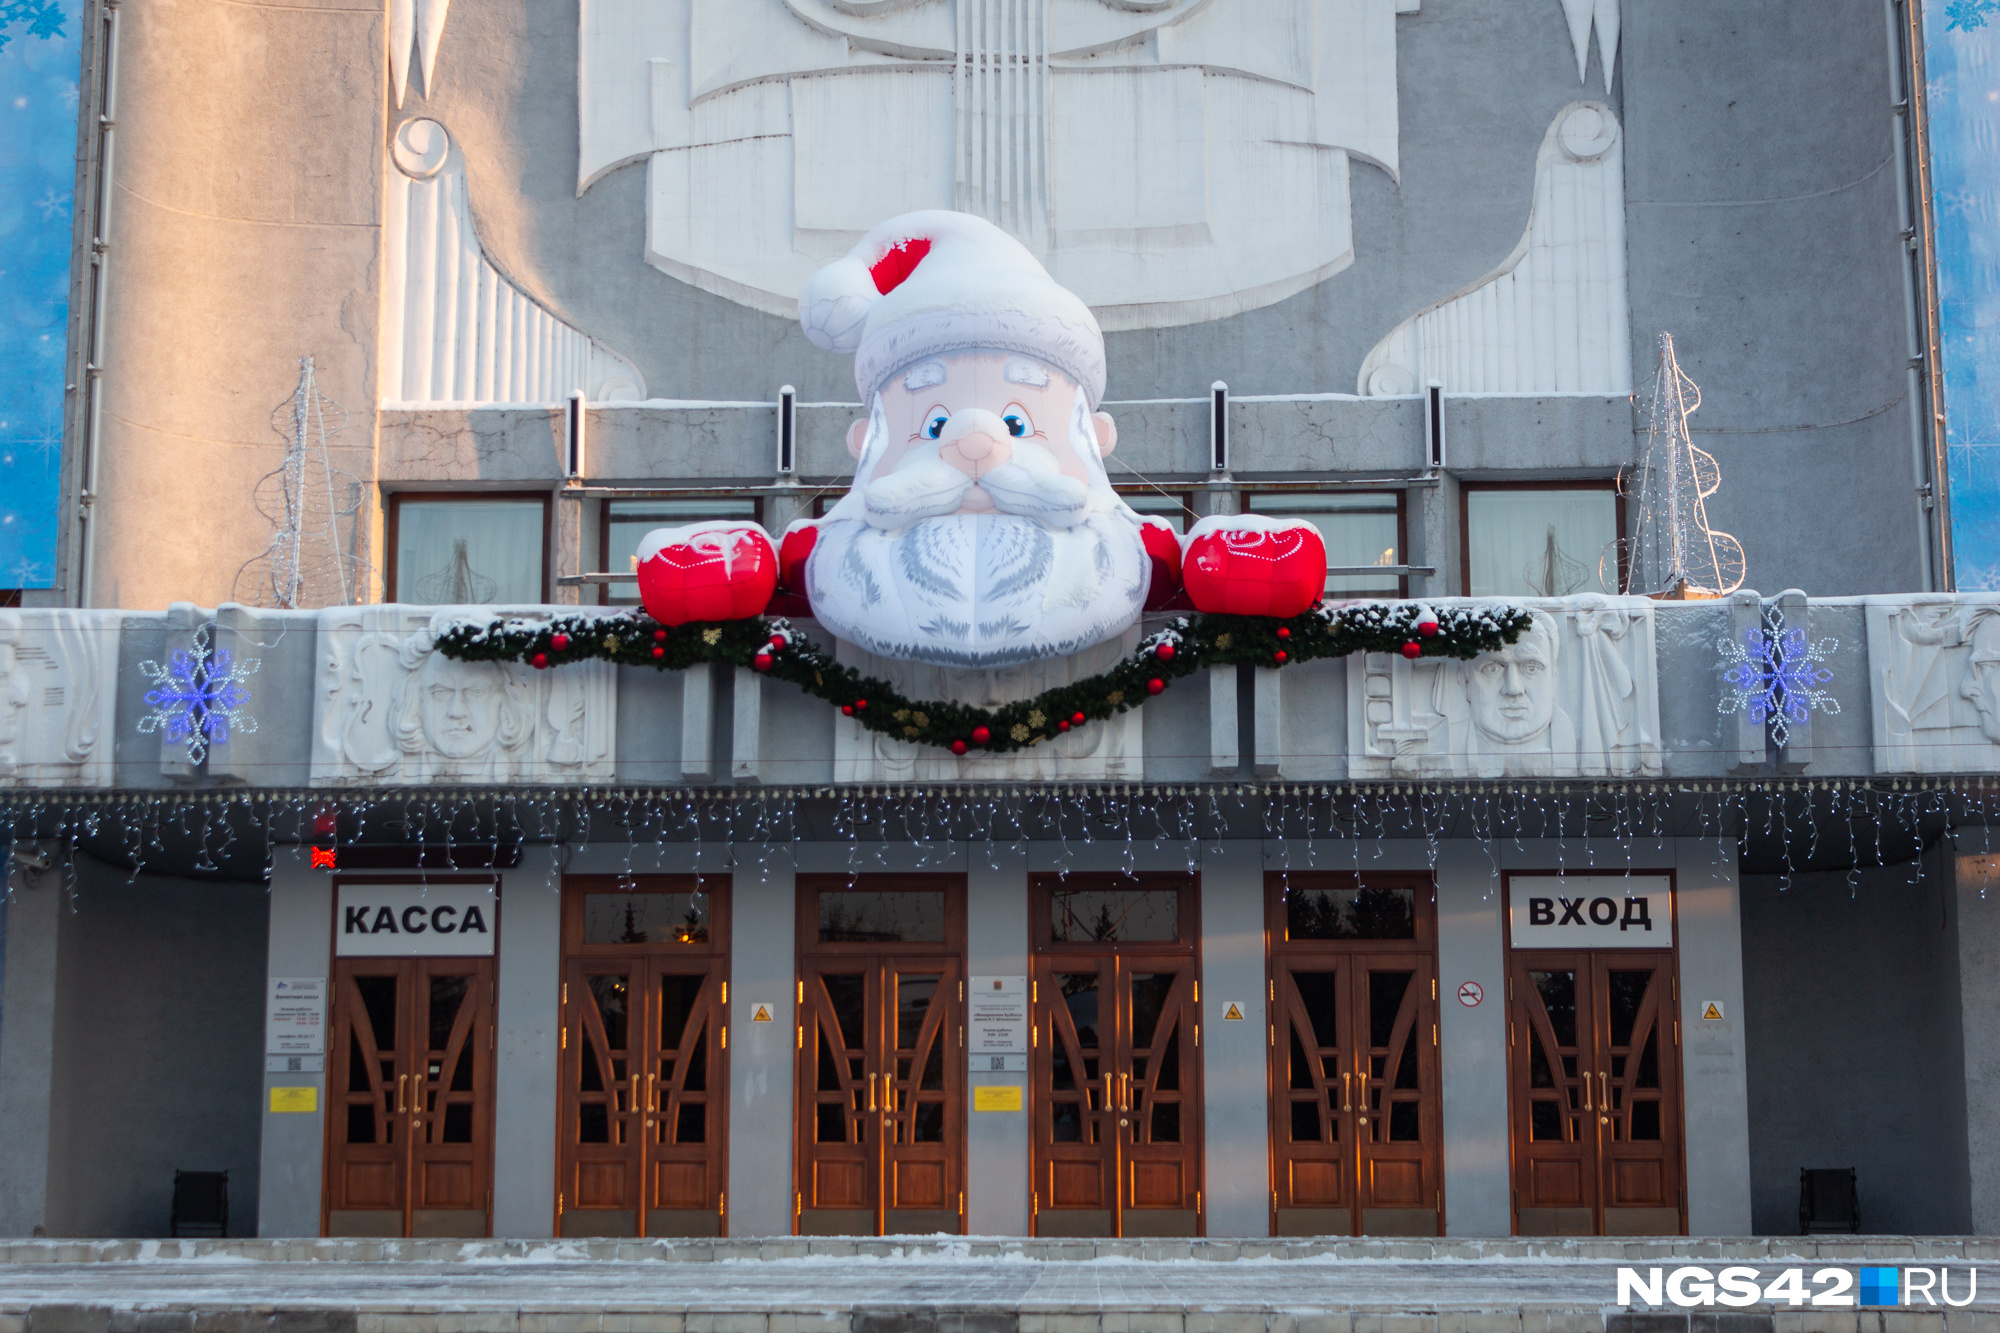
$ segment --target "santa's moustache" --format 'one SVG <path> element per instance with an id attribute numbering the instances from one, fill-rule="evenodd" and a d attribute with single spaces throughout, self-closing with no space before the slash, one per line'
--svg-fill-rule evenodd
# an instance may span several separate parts
<path id="1" fill-rule="evenodd" d="M 1016 440 L 1012 459 L 976 479 L 1000 513 L 1037 519 L 1059 528 L 1071 528 L 1085 521 L 1090 507 L 1090 489 L 1085 483 L 1061 472 L 1053 455 L 1036 440 Z M 871 526 L 894 531 L 923 519 L 956 513 L 975 478 L 941 460 L 936 443 L 930 443 L 906 456 L 895 472 L 867 483 L 860 493 L 864 513 Z"/>

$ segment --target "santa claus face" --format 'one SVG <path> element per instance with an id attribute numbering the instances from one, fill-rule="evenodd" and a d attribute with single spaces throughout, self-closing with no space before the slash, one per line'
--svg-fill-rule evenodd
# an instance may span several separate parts
<path id="1" fill-rule="evenodd" d="M 878 394 L 870 418 L 855 423 L 848 440 L 859 464 L 854 488 L 828 515 L 808 565 L 809 595 L 816 615 L 840 637 L 884 655 L 955 666 L 990 667 L 1079 651 L 1121 632 L 1137 619 L 1151 573 L 1136 516 L 1113 494 L 1101 460 L 1115 442 L 1115 428 L 1068 377 L 1032 359 L 998 351 L 972 351 L 926 359 L 895 374 Z"/>
<path id="2" fill-rule="evenodd" d="M 879 527 L 898 530 L 917 520 L 949 514 L 1013 514 L 1068 528 L 1083 521 L 1095 490 L 1102 496 L 1110 491 L 1101 459 L 1115 446 L 1116 428 L 1107 413 L 1091 414 L 1080 388 L 1070 378 L 1031 359 L 1002 352 L 970 351 L 923 360 L 894 375 L 878 394 L 875 416 L 852 424 L 848 444 L 858 463 L 855 492 L 862 512 L 854 514 Z"/>

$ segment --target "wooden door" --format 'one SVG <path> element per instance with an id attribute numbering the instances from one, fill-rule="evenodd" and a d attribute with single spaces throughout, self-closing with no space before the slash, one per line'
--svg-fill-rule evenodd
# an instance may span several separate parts
<path id="1" fill-rule="evenodd" d="M 1273 1234 L 1442 1235 L 1441 1138 L 1433 887 L 1427 876 L 1400 875 L 1274 874 L 1266 880 L 1271 969 L 1269 986 Z"/>
<path id="2" fill-rule="evenodd" d="M 726 1234 L 728 880 L 724 877 L 573 877 L 565 879 L 560 1133 L 559 1233 L 564 1236 L 717 1236 Z"/>
<path id="3" fill-rule="evenodd" d="M 798 888 L 798 1001 L 795 1225 L 800 1234 L 915 1234 L 963 1232 L 965 1155 L 964 884 L 961 876 L 876 875 L 856 878 L 801 876 Z"/>
<path id="4" fill-rule="evenodd" d="M 330 1044 L 324 1231 L 333 1236 L 479 1237 L 490 1233 L 493 1096 L 493 967 L 491 958 L 343 958 L 335 960 Z"/>
<path id="5" fill-rule="evenodd" d="M 1509 1035 L 1517 1234 L 1681 1234 L 1685 1231 L 1678 1079 L 1679 1057 L 1672 953 L 1607 950 L 1570 952 L 1520 951 L 1512 954 L 1509 981 Z"/>
<path id="6" fill-rule="evenodd" d="M 1031 997 L 1031 1076 L 1035 1234 L 1042 1236 L 1192 1236 L 1202 1234 L 1202 1116 L 1196 886 L 1192 876 L 1037 876 L 1032 886 L 1035 942 Z"/>

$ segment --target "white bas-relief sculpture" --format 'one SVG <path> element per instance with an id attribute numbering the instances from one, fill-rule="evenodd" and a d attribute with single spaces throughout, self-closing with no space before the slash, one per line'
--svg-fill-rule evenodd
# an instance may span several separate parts
<path id="1" fill-rule="evenodd" d="M 404 121 L 392 138 L 389 154 L 395 170 L 386 173 L 381 395 L 385 404 L 552 404 L 581 389 L 590 401 L 637 401 L 645 398 L 645 381 L 632 363 L 538 305 L 488 260 L 473 227 L 463 159 L 442 125 L 431 119 Z M 441 17 L 444 0 L 429 0 Z"/>
<path id="2" fill-rule="evenodd" d="M 1632 392 L 1621 127 L 1609 106 L 1598 101 L 1576 102 L 1557 114 L 1538 151 L 1530 221 L 1515 249 L 1495 270 L 1463 290 L 1402 322 L 1371 350 L 1359 373 L 1358 392 L 1365 396 L 1412 395 L 1436 378 L 1448 393 L 1466 395 L 1511 393 L 1621 395 Z"/>
<path id="3" fill-rule="evenodd" d="M 1349 760 L 1353 777 L 1657 777 L 1663 772 L 1652 601 L 1642 598 L 1585 596 L 1524 603 L 1535 612 L 1535 625 L 1512 645 L 1466 662 L 1359 653 L 1349 659 Z"/>
<path id="4" fill-rule="evenodd" d="M 316 785 L 393 785 L 475 783 L 577 783 L 609 780 L 615 772 L 615 668 L 597 660 L 567 664 L 560 670 L 538 671 L 519 664 L 453 661 L 435 650 L 436 637 L 457 620 L 548 619 L 558 608 L 414 607 L 394 605 L 326 609 L 319 617 L 311 781 Z"/>
<path id="5" fill-rule="evenodd" d="M 122 612 L 51 610 L 0 610 L 0 788 L 65 787 L 108 787 L 113 785 L 113 739 L 116 723 L 117 691 L 112 677 L 118 662 Z"/>
<path id="6" fill-rule="evenodd" d="M 1397 172 L 1396 0 L 585 0 L 579 9 L 579 194 L 615 166 L 649 161 L 648 260 L 674 277 L 774 314 L 789 314 L 806 280 L 887 214 L 953 208 L 986 217 L 1019 238 L 1114 331 L 1208 320 L 1266 305 L 1321 281 L 1351 263 L 1350 157 Z"/>
<path id="7" fill-rule="evenodd" d="M 1871 597 L 1864 600 L 1869 655 L 1875 772 L 1880 773 L 2000 773 L 2000 598 L 1961 594 L 1953 597 Z"/>
<path id="8" fill-rule="evenodd" d="M 834 780 L 840 783 L 970 781 L 1140 781 L 1143 776 L 1143 710 L 1133 709 L 1050 739 L 1046 744 L 997 754 L 972 751 L 963 757 L 868 730 L 850 717 L 834 717 Z M 1080 653 L 998 671 L 963 671 L 879 657 L 844 643 L 839 646 L 838 659 L 868 675 L 890 681 L 906 698 L 951 699 L 992 709 L 1106 671 L 1136 648 L 1140 637 L 1136 628 L 1118 638 Z"/>
<path id="9" fill-rule="evenodd" d="M 1594 21 L 1605 93 L 1611 92 L 1620 33 L 1620 17 L 1619 0 L 1560 0 L 1575 55 L 1579 81 L 1586 79 L 1590 45 L 1590 36 Z"/>

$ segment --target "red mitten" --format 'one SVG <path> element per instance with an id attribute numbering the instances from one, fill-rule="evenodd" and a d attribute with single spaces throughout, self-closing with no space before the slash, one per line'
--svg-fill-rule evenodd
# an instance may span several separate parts
<path id="1" fill-rule="evenodd" d="M 688 622 L 743 619 L 761 614 L 769 603 L 778 578 L 778 558 L 766 533 L 756 524 L 737 521 L 714 521 L 651 531 L 639 543 L 637 569 L 641 599 L 648 613 L 663 624 L 677 626 Z"/>
<path id="2" fill-rule="evenodd" d="M 1143 517 L 1141 521 L 1143 542 L 1151 563 L 1151 579 L 1145 606 L 1146 611 L 1160 611 L 1172 606 L 1182 588 L 1182 554 L 1179 537 L 1165 520 L 1155 517 Z"/>
<path id="3" fill-rule="evenodd" d="M 817 539 L 818 519 L 799 519 L 788 526 L 781 538 L 778 550 L 779 573 L 776 592 L 767 610 L 768 615 L 811 617 L 806 572 L 806 565 Z"/>
<path id="4" fill-rule="evenodd" d="M 1231 514 L 1200 520 L 1189 533 L 1182 572 L 1188 596 L 1198 611 L 1288 618 L 1305 612 L 1323 597 L 1327 565 L 1323 542 L 1316 528 L 1307 520 Z"/>

